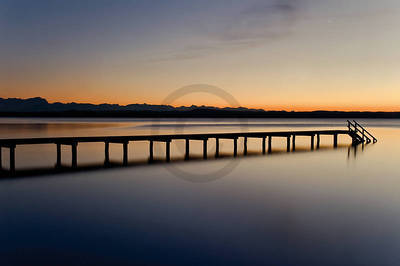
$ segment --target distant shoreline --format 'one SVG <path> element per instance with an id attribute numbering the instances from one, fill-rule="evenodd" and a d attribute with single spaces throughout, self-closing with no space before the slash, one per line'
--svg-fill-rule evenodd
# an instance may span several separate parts
<path id="1" fill-rule="evenodd" d="M 343 118 L 377 118 L 400 119 L 400 112 L 394 112 L 342 111 L 326 111 L 322 110 L 310 111 L 276 111 L 260 109 L 251 109 L 244 107 L 230 107 L 198 106 L 194 105 L 177 107 L 169 105 L 139 104 L 120 105 L 116 104 L 65 103 L 49 103 L 46 99 L 39 97 L 25 99 L 13 98 L 4 99 L 0 97 L 0 117 L 73 117 L 77 118 L 88 117 L 96 117 L 135 118 Z"/>
<path id="2" fill-rule="evenodd" d="M 400 112 L 368 112 L 324 111 L 297 112 L 275 111 L 237 111 L 215 110 L 201 110 L 184 111 L 70 111 L 48 112 L 0 112 L 0 117 L 51 117 L 92 118 L 98 117 L 99 118 L 311 118 L 340 118 L 344 119 L 357 118 L 369 118 L 392 119 L 400 119 Z"/>

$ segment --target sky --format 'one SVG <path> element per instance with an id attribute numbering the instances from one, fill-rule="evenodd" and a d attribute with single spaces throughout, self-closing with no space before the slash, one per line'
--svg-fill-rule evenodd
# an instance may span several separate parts
<path id="1" fill-rule="evenodd" d="M 130 104 L 135 103 L 161 104 L 179 89 L 192 84 L 208 84 L 219 88 L 232 97 L 242 106 L 272 110 L 341 110 L 400 111 L 400 0 L 248 0 L 167 0 L 0 0 L 0 98 L 15 97 L 24 98 L 41 96 L 50 101 Z M 169 104 L 176 105 L 201 105 L 230 106 L 229 101 L 211 92 L 184 93 Z"/>

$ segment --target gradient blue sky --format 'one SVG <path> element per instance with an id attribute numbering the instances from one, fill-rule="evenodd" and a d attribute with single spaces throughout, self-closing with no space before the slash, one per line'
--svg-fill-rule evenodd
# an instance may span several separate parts
<path id="1" fill-rule="evenodd" d="M 168 94 L 185 85 L 203 83 L 218 86 L 234 96 L 244 106 L 270 109 L 305 110 L 325 109 L 356 110 L 400 110 L 400 1 L 392 0 L 331 0 L 327 1 L 305 0 L 197 1 L 193 0 L 135 1 L 96 1 L 54 0 L 50 1 L 0 0 L 0 81 L 0 97 L 25 97 L 43 96 L 51 101 L 104 102 L 125 104 L 130 103 L 161 103 Z M 207 104 L 212 105 L 227 105 L 224 101 L 206 94 L 197 94 L 182 97 L 175 105 Z"/>

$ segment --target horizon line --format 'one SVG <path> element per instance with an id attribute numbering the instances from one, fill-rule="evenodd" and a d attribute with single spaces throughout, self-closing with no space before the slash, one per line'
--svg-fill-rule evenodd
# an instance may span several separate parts
<path id="1" fill-rule="evenodd" d="M 253 107 L 241 106 L 203 105 L 205 104 L 197 105 L 198 104 L 179 105 L 156 103 L 145 103 L 147 102 L 139 103 L 133 103 L 123 104 L 119 103 L 97 102 L 75 101 L 51 101 L 46 98 L 39 96 L 22 98 L 16 97 L 10 97 L 6 98 L 0 97 L 0 99 L 7 100 L 21 100 L 40 99 L 44 100 L 49 104 L 54 104 L 58 103 L 63 104 L 86 104 L 98 106 L 101 105 L 116 105 L 122 107 L 133 105 L 163 106 L 170 106 L 174 108 L 187 107 L 185 108 L 194 107 L 202 108 L 200 107 L 212 108 L 225 109 L 229 108 L 234 109 L 244 108 L 250 111 L 278 112 L 374 112 L 393 113 L 400 112 L 400 107 L 389 106 L 383 107 L 379 107 L 377 106 L 373 107 L 369 106 L 365 107 L 359 107 L 356 109 L 350 107 L 344 106 L 337 107 L 331 106 L 312 106 L 314 107 L 309 106 L 299 105 L 291 108 L 287 106 L 281 105 L 271 105 L 268 109 L 264 107 L 259 107 L 255 106 Z"/>

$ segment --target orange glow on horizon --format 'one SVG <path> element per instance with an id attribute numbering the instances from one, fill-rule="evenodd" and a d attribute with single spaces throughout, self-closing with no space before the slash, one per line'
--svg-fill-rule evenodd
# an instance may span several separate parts
<path id="1" fill-rule="evenodd" d="M 240 106 L 251 109 L 262 109 L 266 111 L 319 111 L 328 111 L 383 112 L 400 112 L 400 105 L 393 105 L 393 101 L 387 101 L 375 105 L 371 103 L 374 99 L 365 99 L 358 101 L 358 104 L 347 104 L 349 101 L 336 105 L 332 104 L 332 101 L 326 101 L 326 104 L 315 104 L 318 99 L 307 98 L 307 104 L 301 102 L 304 100 L 295 97 L 287 99 L 287 103 L 283 104 L 283 97 L 270 99 L 271 102 L 275 102 L 275 104 L 259 104 L 264 100 L 260 97 L 241 99 L 240 95 L 235 97 L 239 100 Z M 127 94 L 126 97 L 121 96 L 121 93 L 116 93 L 112 95 L 108 96 L 107 92 L 103 90 L 99 97 L 92 97 L 93 91 L 80 96 L 78 100 L 73 94 L 60 96 L 48 92 L 41 96 L 50 103 L 60 102 L 63 103 L 71 103 L 108 104 L 117 104 L 121 105 L 138 104 L 160 105 L 163 104 L 163 99 L 170 93 L 158 93 L 146 95 L 143 90 L 138 93 Z M 195 94 L 188 97 L 184 97 L 169 104 L 175 107 L 196 105 L 199 106 L 212 106 L 221 108 L 226 107 L 232 107 L 225 101 L 214 96 L 210 97 L 206 94 Z M 28 92 L 17 94 L 11 92 L 0 95 L 3 98 L 19 98 L 24 99 L 38 97 L 37 93 Z M 365 105 L 360 103 L 365 101 Z M 394 99 L 398 97 L 391 97 Z"/>
<path id="2" fill-rule="evenodd" d="M 338 106 L 326 106 L 322 105 L 316 106 L 312 105 L 308 106 L 304 105 L 266 105 L 264 106 L 248 104 L 250 105 L 241 104 L 241 107 L 252 109 L 262 109 L 266 111 L 286 111 L 288 112 L 293 111 L 297 112 L 326 111 L 366 112 L 400 112 L 400 106 L 348 106 L 344 105 Z M 61 100 L 47 99 L 51 103 L 57 102 L 66 103 L 70 103 L 72 102 L 86 104 L 117 104 L 121 105 L 138 104 L 159 105 L 163 104 L 160 102 L 133 101 L 124 101 L 116 103 L 117 102 L 110 102 L 104 99 L 95 101 L 79 101 L 72 99 L 65 99 Z M 209 106 L 221 108 L 230 107 L 230 106 L 222 104 L 193 103 L 189 102 L 186 104 L 169 104 L 174 107 L 197 105 L 198 106 Z"/>

